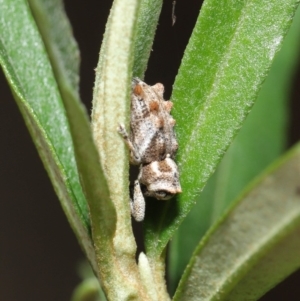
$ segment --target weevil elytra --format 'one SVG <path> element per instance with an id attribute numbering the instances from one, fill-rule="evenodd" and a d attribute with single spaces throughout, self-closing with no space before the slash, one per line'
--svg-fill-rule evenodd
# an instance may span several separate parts
<path id="1" fill-rule="evenodd" d="M 163 99 L 164 86 L 158 83 L 153 86 L 148 85 L 138 78 L 132 79 L 131 106 L 130 133 L 129 135 L 124 126 L 120 124 L 118 131 L 122 136 L 130 151 L 130 163 L 141 166 L 137 181 L 135 181 L 133 199 L 131 202 L 131 212 L 136 221 L 143 221 L 145 212 L 145 201 L 144 196 L 148 196 L 153 197 L 159 200 L 167 200 L 176 194 L 181 192 L 178 168 L 174 160 L 178 145 L 174 131 L 175 121 L 170 114 L 171 109 L 173 105 L 172 101 L 167 101 Z"/>

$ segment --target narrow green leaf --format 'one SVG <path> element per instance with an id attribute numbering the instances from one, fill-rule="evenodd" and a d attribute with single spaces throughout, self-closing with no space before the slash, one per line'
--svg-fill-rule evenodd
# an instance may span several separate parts
<path id="1" fill-rule="evenodd" d="M 289 89 L 298 59 L 300 47 L 300 7 L 298 8 L 291 27 L 283 43 L 282 48 L 274 60 L 269 74 L 263 86 L 253 109 L 247 118 L 241 130 L 229 148 L 216 172 L 209 180 L 195 206 L 179 228 L 171 242 L 170 263 L 170 273 L 173 280 L 173 289 L 180 277 L 194 249 L 201 238 L 211 225 L 220 215 L 230 202 L 235 199 L 248 183 L 268 165 L 281 154 L 286 143 L 287 108 L 289 95 Z"/>
<path id="2" fill-rule="evenodd" d="M 132 231 L 129 201 L 129 185 L 128 170 L 129 166 L 128 151 L 122 138 L 117 131 L 119 123 L 129 125 L 129 94 L 131 85 L 134 49 L 134 39 L 136 31 L 137 16 L 140 0 L 115 0 L 109 16 L 97 66 L 93 100 L 92 126 L 95 143 L 100 154 L 101 163 L 108 181 L 111 198 L 116 208 L 117 218 L 116 229 L 112 249 L 109 253 L 104 254 L 111 266 L 100 267 L 105 291 L 109 300 L 151 300 L 141 282 L 138 268 L 135 261 L 136 245 Z M 91 210 L 91 218 L 93 225 L 93 235 L 96 239 L 95 242 L 98 246 L 97 236 L 101 229 L 101 222 L 97 215 L 96 205 Z M 96 247 L 96 253 L 99 258 L 103 257 L 101 250 Z M 93 220 L 97 221 L 97 217 L 99 221 L 98 226 Z"/>
<path id="3" fill-rule="evenodd" d="M 128 176 L 128 156 L 126 148 L 122 138 L 117 131 L 119 123 L 127 123 L 129 114 L 129 92 L 131 80 L 131 71 L 133 61 L 132 52 L 132 45 L 129 40 L 134 34 L 136 15 L 136 11 L 138 7 L 138 1 L 134 0 L 127 0 L 125 1 L 115 0 L 108 21 L 96 73 L 96 79 L 94 91 L 92 119 L 93 134 L 97 148 L 101 156 L 101 163 L 108 179 L 111 195 L 117 209 L 118 217 L 122 219 L 122 227 L 128 234 L 127 238 L 133 237 L 131 227 L 129 207 Z M 135 243 L 129 239 L 126 241 L 123 236 L 122 240 L 123 248 L 127 245 L 132 252 L 135 253 Z"/>
<path id="4" fill-rule="evenodd" d="M 67 216 L 83 247 L 91 262 L 95 262 L 95 257 L 89 233 L 89 223 L 85 197 L 82 191 L 76 165 L 72 141 L 65 112 L 49 62 L 43 45 L 26 2 L 22 0 L 15 1 L 9 0 L 0 0 L 1 11 L 0 16 L 0 62 L 34 141 Z"/>
<path id="5" fill-rule="evenodd" d="M 145 72 L 152 47 L 154 37 L 158 21 L 162 6 L 162 0 L 141 0 L 139 9 L 137 15 L 137 29 L 136 36 L 134 40 L 134 53 L 133 76 L 143 78 Z"/>
<path id="6" fill-rule="evenodd" d="M 299 57 L 300 43 L 300 8 L 298 7 L 290 29 L 283 43 L 282 48 L 275 59 L 269 74 L 259 94 L 259 96 L 251 114 L 249 115 L 238 136 L 233 142 L 221 163 L 219 169 L 217 176 L 217 189 L 214 194 L 212 222 L 219 218 L 231 201 L 236 198 L 245 186 L 258 174 L 281 154 L 286 146 L 288 118 L 288 109 L 291 83 Z"/>
<path id="7" fill-rule="evenodd" d="M 115 229 L 116 221 L 116 215 L 114 206 L 110 198 L 108 187 L 105 177 L 100 164 L 99 156 L 93 141 L 90 125 L 87 114 L 80 100 L 78 89 L 79 53 L 76 43 L 72 35 L 71 28 L 67 18 L 65 14 L 61 0 L 50 1 L 44 0 L 30 0 L 30 4 L 49 54 L 50 58 L 64 103 L 69 122 L 75 150 L 76 161 L 85 195 L 91 211 L 91 215 L 92 228 L 99 228 L 96 238 L 94 234 L 93 240 L 98 242 L 97 249 L 100 252 L 111 252 Z M 107 257 L 99 257 L 98 264 L 102 268 L 110 266 L 111 262 Z M 97 270 L 93 262 L 93 270 Z"/>
<path id="8" fill-rule="evenodd" d="M 175 295 L 174 300 L 256 300 L 267 291 L 298 268 L 300 267 L 299 249 L 300 245 L 300 195 L 299 191 L 300 169 L 300 143 L 275 163 L 258 179 L 252 184 L 239 200 L 201 242 L 195 252 Z"/>
<path id="9" fill-rule="evenodd" d="M 73 91 L 78 92 L 79 88 L 79 78 L 80 56 L 78 46 L 73 36 L 71 25 L 65 12 L 62 0 L 53 0 L 49 1 L 45 0 L 27 0 L 30 6 L 33 15 L 48 53 L 55 76 L 59 85 L 60 90 L 64 90 L 64 86 L 68 86 Z"/>
<path id="10" fill-rule="evenodd" d="M 146 244 L 147 252 L 153 256 L 159 255 L 175 231 L 191 209 L 209 177 L 214 171 L 217 165 L 251 108 L 263 81 L 266 77 L 275 54 L 280 47 L 284 36 L 288 29 L 299 0 L 289 0 L 284 2 L 277 0 L 268 1 L 263 3 L 259 0 L 247 1 L 231 1 L 221 4 L 216 0 L 207 0 L 202 7 L 200 16 L 186 50 L 174 87 L 172 100 L 175 102 L 173 114 L 177 122 L 176 131 L 179 143 L 178 162 L 181 173 L 181 181 L 183 192 L 176 200 L 172 200 L 166 203 L 156 202 L 147 202 Z"/>

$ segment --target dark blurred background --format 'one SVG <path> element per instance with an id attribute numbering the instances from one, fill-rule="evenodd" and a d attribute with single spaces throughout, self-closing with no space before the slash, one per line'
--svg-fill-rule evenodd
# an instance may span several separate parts
<path id="1" fill-rule="evenodd" d="M 0 155 L 0 191 L 1 195 L 0 210 L 0 301 L 38 301 L 69 300 L 74 287 L 80 282 L 76 269 L 77 265 L 83 258 L 83 254 L 67 221 L 23 121 L 22 117 L 12 97 L 11 93 L 1 71 L 0 82 L 1 99 L 0 122 L 0 138 L 1 142 Z M 170 95 L 173 82 L 184 50 L 196 20 L 201 4 L 200 0 L 178 0 L 176 4 L 177 23 L 172 27 L 171 15 L 172 11 L 172 0 L 165 0 L 149 65 L 146 75 L 146 82 L 150 84 L 157 82 L 163 82 L 166 88 L 166 100 Z M 65 0 L 66 10 L 74 29 L 74 35 L 79 44 L 82 58 L 81 67 L 81 97 L 90 112 L 94 77 L 94 69 L 97 64 L 99 49 L 112 0 L 89 0 L 84 2 L 79 0 Z M 300 300 L 300 271 L 291 276 L 261 299 L 265 301 L 274 300 Z M 300 69 L 299 65 L 291 88 L 291 109 L 293 113 L 289 140 L 291 145 L 299 139 L 299 98 Z"/>

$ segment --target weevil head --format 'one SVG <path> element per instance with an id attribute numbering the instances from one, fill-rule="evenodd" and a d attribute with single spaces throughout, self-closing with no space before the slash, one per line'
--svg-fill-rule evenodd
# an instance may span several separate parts
<path id="1" fill-rule="evenodd" d="M 159 200 L 167 200 L 171 198 L 175 195 L 182 192 L 179 180 L 179 175 L 178 168 L 175 162 L 169 157 L 169 156 L 162 161 L 154 161 L 147 165 L 142 165 L 139 176 L 139 181 L 144 187 L 143 194 L 146 196 L 153 197 Z"/>

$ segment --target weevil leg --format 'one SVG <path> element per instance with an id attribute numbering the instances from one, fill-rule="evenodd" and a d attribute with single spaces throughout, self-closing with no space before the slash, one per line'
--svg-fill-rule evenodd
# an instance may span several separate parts
<path id="1" fill-rule="evenodd" d="M 144 197 L 141 190 L 140 184 L 138 180 L 137 179 L 134 183 L 134 190 L 133 201 L 132 199 L 130 204 L 131 208 L 131 213 L 135 220 L 139 222 L 144 220 L 145 212 L 145 208 L 146 206 Z"/>
<path id="2" fill-rule="evenodd" d="M 119 124 L 118 130 L 119 134 L 123 137 L 124 141 L 128 147 L 130 151 L 131 163 L 137 165 L 141 163 L 141 158 L 139 154 L 138 149 L 135 147 L 130 139 L 128 134 L 124 126 L 124 125 Z"/>

